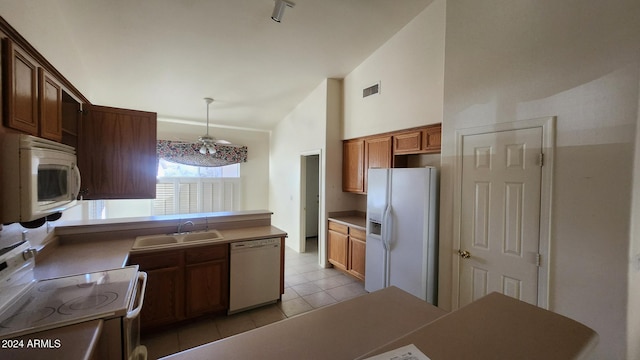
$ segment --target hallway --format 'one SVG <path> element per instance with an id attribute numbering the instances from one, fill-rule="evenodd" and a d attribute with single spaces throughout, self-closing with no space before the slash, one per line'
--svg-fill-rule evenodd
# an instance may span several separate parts
<path id="1" fill-rule="evenodd" d="M 366 293 L 363 282 L 332 268 L 323 269 L 318 265 L 317 238 L 309 238 L 306 245 L 307 253 L 297 253 L 289 248 L 285 248 L 285 291 L 280 302 L 225 317 L 206 318 L 161 332 L 150 334 L 141 333 L 141 343 L 147 347 L 149 352 L 149 359 L 154 359 L 250 330 L 325 306 L 355 297 Z"/>

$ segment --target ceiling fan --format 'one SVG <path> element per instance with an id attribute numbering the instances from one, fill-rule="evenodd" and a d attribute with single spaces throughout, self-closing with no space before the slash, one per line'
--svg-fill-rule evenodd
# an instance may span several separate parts
<path id="1" fill-rule="evenodd" d="M 216 150 L 215 145 L 218 144 L 232 144 L 228 141 L 224 140 L 219 140 L 209 135 L 209 110 L 210 104 L 215 100 L 208 97 L 204 99 L 207 104 L 207 127 L 206 134 L 199 137 L 198 141 L 201 145 L 199 152 L 204 155 L 208 153 L 211 154 L 215 154 Z"/>

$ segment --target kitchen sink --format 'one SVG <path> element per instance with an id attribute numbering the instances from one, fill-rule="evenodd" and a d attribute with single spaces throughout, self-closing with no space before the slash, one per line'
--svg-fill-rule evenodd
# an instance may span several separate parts
<path id="1" fill-rule="evenodd" d="M 179 241 L 175 237 L 171 236 L 149 236 L 147 237 L 141 237 L 137 238 L 134 244 L 134 248 L 157 246 L 168 245 L 177 243 Z"/>
<path id="2" fill-rule="evenodd" d="M 205 231 L 200 231 L 184 233 L 177 233 L 165 235 L 150 235 L 137 237 L 133 245 L 133 249 L 158 248 L 177 246 L 184 244 L 200 243 L 204 243 L 222 240 L 224 239 L 218 230 L 207 230 Z"/>
<path id="3" fill-rule="evenodd" d="M 223 239 L 222 235 L 216 230 L 211 230 L 207 231 L 195 232 L 185 234 L 182 240 L 184 242 L 206 241 L 210 241 Z"/>

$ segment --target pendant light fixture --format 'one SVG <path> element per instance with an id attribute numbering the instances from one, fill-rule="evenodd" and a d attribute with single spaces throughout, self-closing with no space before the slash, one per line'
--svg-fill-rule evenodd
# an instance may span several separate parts
<path id="1" fill-rule="evenodd" d="M 216 144 L 216 139 L 209 135 L 209 108 L 210 104 L 214 101 L 212 98 L 204 98 L 207 105 L 207 125 L 206 134 L 202 136 L 197 141 L 202 144 L 199 152 L 204 155 L 209 154 L 216 154 L 215 142 Z"/>

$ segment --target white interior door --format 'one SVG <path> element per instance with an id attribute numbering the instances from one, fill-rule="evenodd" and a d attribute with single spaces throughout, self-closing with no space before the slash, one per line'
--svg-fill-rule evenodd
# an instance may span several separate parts
<path id="1" fill-rule="evenodd" d="M 493 291 L 497 291 L 533 304 L 538 304 L 538 270 L 540 262 L 540 213 L 542 170 L 542 143 L 543 129 L 539 127 L 529 128 L 468 135 L 462 137 L 461 213 L 460 218 L 459 306 L 463 306 Z"/>

